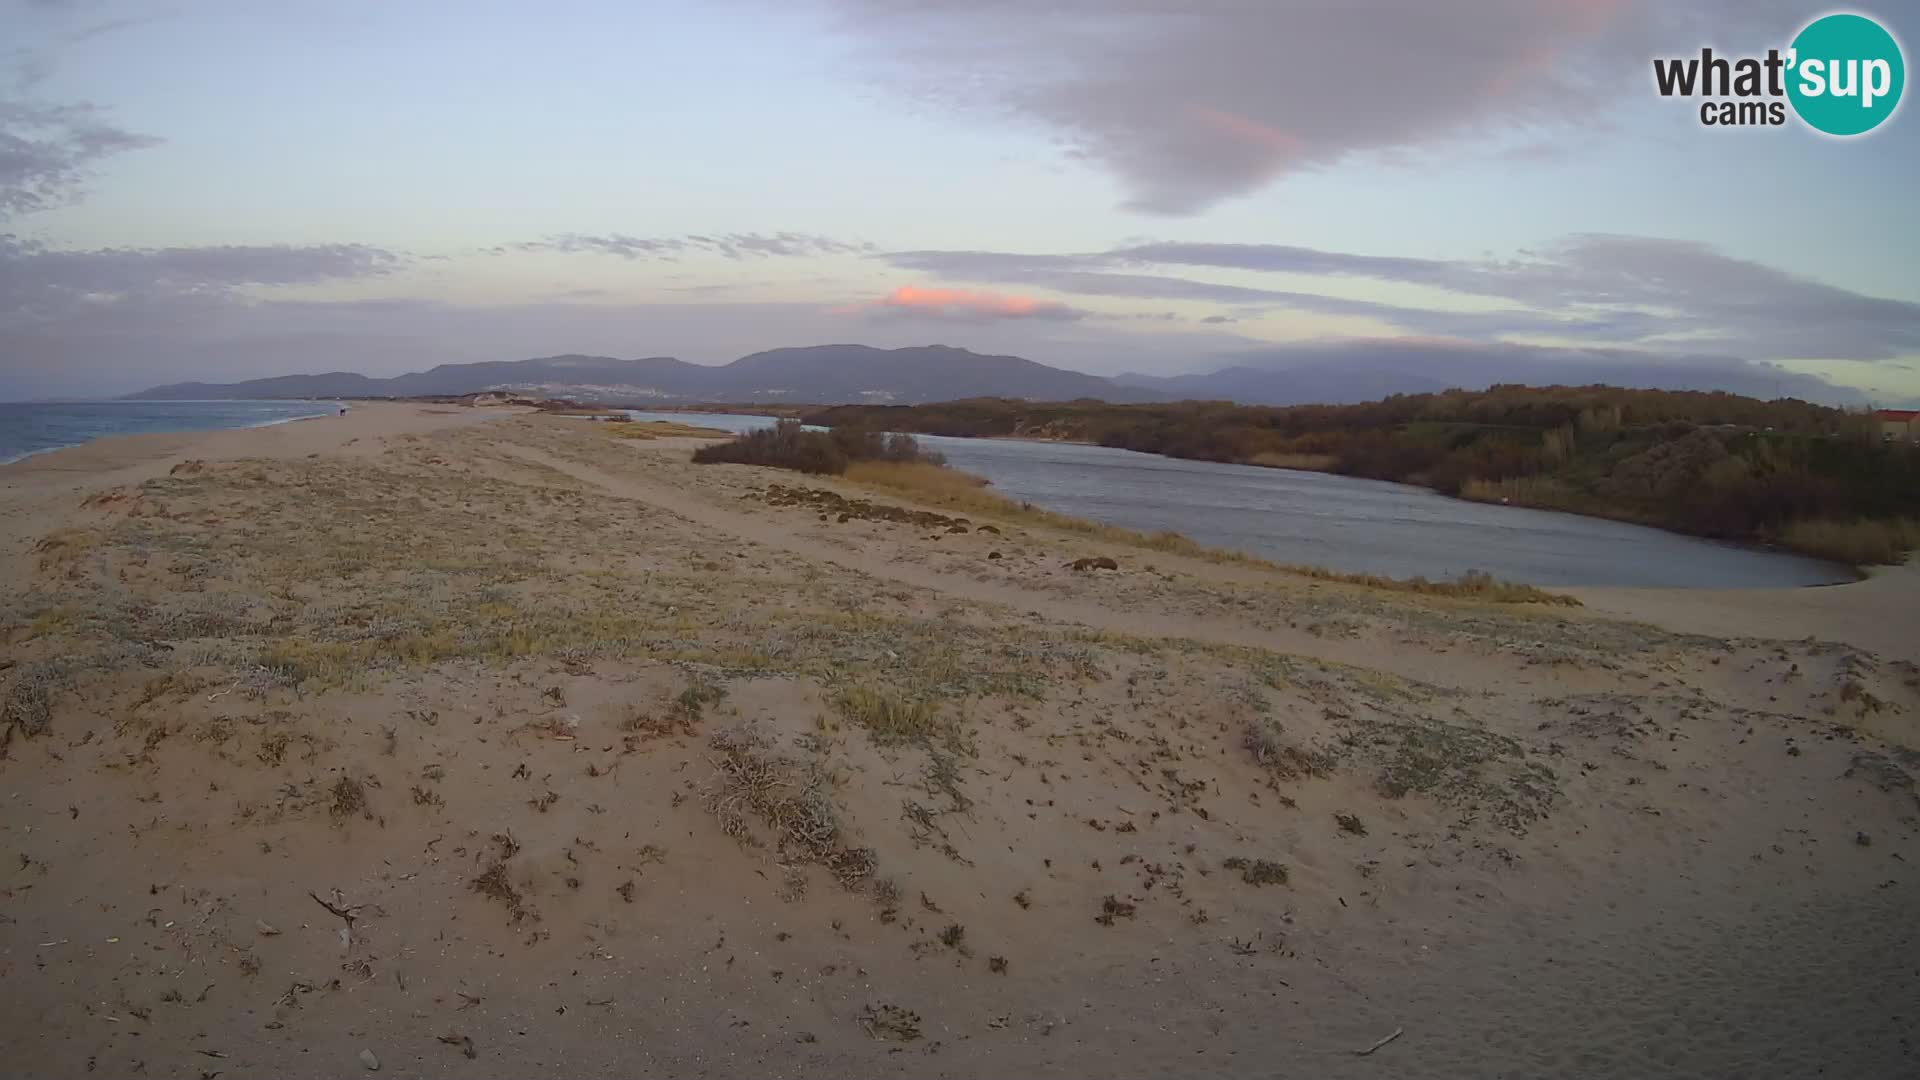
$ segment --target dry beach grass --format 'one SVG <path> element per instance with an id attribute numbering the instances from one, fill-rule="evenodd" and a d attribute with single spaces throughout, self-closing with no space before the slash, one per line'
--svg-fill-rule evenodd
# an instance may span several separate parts
<path id="1" fill-rule="evenodd" d="M 1913 982 L 1920 634 L 1859 635 L 1841 613 L 1884 594 L 1911 620 L 1913 580 L 1895 573 L 1832 593 L 1833 615 L 1741 616 L 1742 633 L 1699 631 L 1644 597 L 1584 589 L 1577 609 L 1318 577 L 1062 522 L 911 467 L 826 478 L 688 461 L 691 436 L 608 439 L 615 423 L 371 405 L 345 416 L 251 432 L 102 443 L 1 470 L 7 851 L 0 894 L 0 1047 L 17 1075 L 342 1075 L 372 1051 L 386 1071 L 426 1075 L 1199 1075 L 1290 1070 L 1304 1076 L 1902 1074 L 1920 1062 L 1908 1040 Z"/>

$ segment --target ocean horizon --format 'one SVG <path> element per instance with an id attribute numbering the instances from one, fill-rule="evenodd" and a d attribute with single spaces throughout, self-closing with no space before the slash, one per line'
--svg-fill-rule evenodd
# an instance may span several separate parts
<path id="1" fill-rule="evenodd" d="M 79 445 L 101 438 L 124 435 L 254 428 L 332 414 L 342 407 L 338 403 L 309 401 L 157 401 L 70 400 L 42 402 L 0 402 L 0 466 L 41 454 Z"/>

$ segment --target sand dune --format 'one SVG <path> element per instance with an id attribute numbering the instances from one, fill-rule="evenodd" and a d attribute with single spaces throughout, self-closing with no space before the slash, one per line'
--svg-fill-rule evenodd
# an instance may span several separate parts
<path id="1" fill-rule="evenodd" d="M 1577 610 L 1492 605 L 1357 588 L 988 520 L 822 513 L 772 489 L 853 490 L 818 478 L 688 462 L 686 441 L 619 441 L 580 421 L 392 405 L 254 431 L 112 440 L 2 468 L 6 836 L 0 903 L 0 1049 L 17 1075 L 340 1076 L 368 1068 L 405 1075 L 1838 1076 L 1913 1076 L 1920 740 L 1912 571 L 1834 589 L 1742 594 L 1585 590 Z M 1110 556 L 1118 571 L 1069 570 L 1087 555 Z"/>

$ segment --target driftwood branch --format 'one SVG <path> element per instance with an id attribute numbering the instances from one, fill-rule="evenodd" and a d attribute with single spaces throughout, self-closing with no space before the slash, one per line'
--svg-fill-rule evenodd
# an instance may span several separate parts
<path id="1" fill-rule="evenodd" d="M 358 906 L 340 907 L 321 898 L 315 893 L 310 890 L 309 895 L 314 901 L 334 915 L 342 919 L 349 928 L 354 927 L 357 916 Z"/>
<path id="2" fill-rule="evenodd" d="M 1366 1048 L 1354 1051 L 1357 1056 L 1368 1056 L 1398 1038 L 1404 1033 L 1404 1029 L 1398 1027 L 1389 1034 Z"/>

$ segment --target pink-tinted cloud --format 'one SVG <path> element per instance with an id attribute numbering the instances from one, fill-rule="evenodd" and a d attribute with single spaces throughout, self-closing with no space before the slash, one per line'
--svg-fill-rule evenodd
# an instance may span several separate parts
<path id="1" fill-rule="evenodd" d="M 1404 151 L 1468 135 L 1526 131 L 1538 138 L 1565 134 L 1578 141 L 1626 95 L 1643 94 L 1645 57 L 1709 35 L 1719 44 L 1736 28 L 1793 25 L 1784 0 L 1275 0 L 811 0 L 836 10 L 868 73 L 891 92 L 1002 123 L 1012 120 L 1051 134 L 1074 158 L 1108 170 L 1125 187 L 1129 209 L 1158 214 L 1193 214 L 1302 170 L 1334 164 L 1350 156 Z"/>
<path id="2" fill-rule="evenodd" d="M 930 288 L 909 285 L 898 287 L 883 297 L 834 309 L 834 314 L 890 314 L 966 320 L 1035 319 L 1070 320 L 1081 318 L 1084 313 L 1060 302 L 1014 295 L 944 288 Z"/>
<path id="3" fill-rule="evenodd" d="M 1260 147 L 1282 156 L 1297 155 L 1305 152 L 1306 144 L 1302 138 L 1232 112 L 1201 106 L 1193 106 L 1191 111 L 1196 121 L 1219 136 Z"/>

